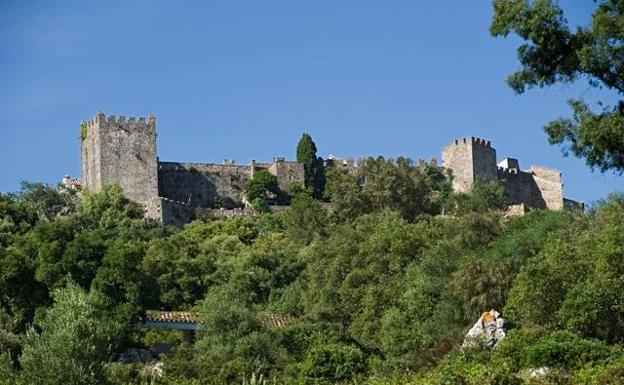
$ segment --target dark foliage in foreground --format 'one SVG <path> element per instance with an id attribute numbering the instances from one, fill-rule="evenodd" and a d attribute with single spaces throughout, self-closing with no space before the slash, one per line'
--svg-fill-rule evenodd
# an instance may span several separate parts
<path id="1" fill-rule="evenodd" d="M 330 169 L 326 192 L 342 197 L 331 213 L 303 189 L 292 200 L 292 210 L 278 214 L 190 223 L 182 231 L 143 221 L 141 208 L 125 199 L 114 185 L 76 201 L 74 196 L 30 201 L 20 194 L 0 196 L 0 378 L 8 384 L 142 384 L 230 384 L 262 378 L 281 383 L 327 383 L 350 382 L 435 384 L 524 383 L 617 384 L 624 369 L 621 345 L 624 339 L 624 197 L 615 194 L 584 215 L 535 211 L 525 216 L 505 219 L 500 211 L 502 195 L 498 185 L 478 185 L 471 194 L 451 195 L 434 175 L 403 169 L 401 163 L 372 160 L 362 169 L 384 180 L 366 185 Z M 204 326 L 194 346 L 183 344 L 177 334 L 140 331 L 134 327 L 146 309 L 194 310 L 200 314 Z M 458 349 L 464 333 L 485 309 L 498 308 L 511 326 L 507 339 L 497 349 Z M 127 347 L 148 345 L 159 340 L 176 344 L 174 354 L 164 357 L 164 377 L 155 376 L 148 367 L 115 363 L 118 354 Z M 72 198 L 78 207 L 72 215 L 45 217 L 45 203 Z M 421 197 L 416 201 L 402 200 L 388 204 L 385 187 L 388 183 Z M 295 319 L 281 328 L 267 327 L 264 318 L 270 313 Z M 534 377 L 532 369 L 548 367 L 543 377 Z M 444 208 L 446 215 L 431 216 Z M 51 188 L 46 194 L 63 194 Z"/>

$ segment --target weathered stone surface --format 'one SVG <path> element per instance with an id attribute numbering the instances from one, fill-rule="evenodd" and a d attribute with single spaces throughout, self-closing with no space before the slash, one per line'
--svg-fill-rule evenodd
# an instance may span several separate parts
<path id="1" fill-rule="evenodd" d="M 158 184 L 159 196 L 182 203 L 191 207 L 219 207 L 232 208 L 240 206 L 244 196 L 244 187 L 250 176 L 250 168 L 246 166 L 193 163 L 159 162 L 158 167 Z"/>
<path id="2" fill-rule="evenodd" d="M 120 185 L 129 199 L 145 204 L 147 217 L 180 225 L 200 216 L 224 217 L 241 214 L 248 215 L 250 210 L 244 208 L 244 186 L 253 175 L 254 170 L 265 169 L 277 177 L 280 189 L 285 190 L 291 182 L 304 183 L 304 165 L 277 157 L 273 163 L 253 163 L 249 166 L 235 165 L 232 161 L 225 164 L 165 162 L 158 161 L 156 147 L 156 125 L 154 117 L 144 118 L 107 117 L 102 113 L 98 113 L 96 117 L 81 124 L 84 131 L 81 149 L 82 182 L 85 188 L 92 191 L 98 191 L 104 184 L 115 183 Z"/>
<path id="3" fill-rule="evenodd" d="M 483 139 L 472 137 L 455 140 L 442 150 L 443 166 L 453 172 L 453 188 L 455 191 L 466 192 L 471 190 L 476 180 L 495 180 L 497 176 L 496 155 L 495 149 L 491 147 L 490 142 Z"/>
<path id="4" fill-rule="evenodd" d="M 527 171 L 520 170 L 518 159 L 506 158 L 497 165 L 496 160 L 496 151 L 491 147 L 490 142 L 479 138 L 471 137 L 453 141 L 450 146 L 443 149 L 443 167 L 451 171 L 453 178 L 453 187 L 455 191 L 468 192 L 477 180 L 493 181 L 498 180 L 504 185 L 509 203 L 516 207 L 511 211 L 515 214 L 519 214 L 521 210 L 525 210 L 529 208 L 560 210 L 566 207 L 583 208 L 582 204 L 566 199 L 567 203 L 564 207 L 563 186 L 561 179 L 561 173 L 557 170 L 539 166 L 533 166 Z"/>
<path id="5" fill-rule="evenodd" d="M 108 119 L 103 113 L 99 113 L 94 119 L 83 123 L 87 133 L 82 141 L 82 184 L 89 190 L 98 191 L 104 184 L 113 183 L 118 183 L 123 189 L 128 198 L 138 202 L 143 202 L 158 195 L 155 118 L 130 118 L 109 116 Z"/>
<path id="6" fill-rule="evenodd" d="M 500 343 L 506 337 L 505 326 L 505 321 L 496 310 L 493 309 L 483 313 L 479 319 L 468 332 L 465 337 L 462 348 L 484 345 L 491 349 Z"/>
<path id="7" fill-rule="evenodd" d="M 279 188 L 283 191 L 287 191 L 288 186 L 293 182 L 298 182 L 303 185 L 305 176 L 304 165 L 301 163 L 291 161 L 287 161 L 283 158 L 275 158 L 273 164 L 268 169 L 270 173 L 276 176 Z"/>
<path id="8" fill-rule="evenodd" d="M 272 163 L 262 163 L 253 161 L 247 166 L 237 165 L 230 161 L 223 164 L 201 163 L 161 162 L 157 159 L 156 143 L 156 123 L 154 117 L 144 118 L 106 117 L 101 111 L 95 118 L 82 123 L 82 143 L 81 147 L 82 186 L 95 192 L 108 183 L 116 183 L 120 185 L 129 199 L 144 203 L 147 217 L 179 225 L 201 217 L 227 217 L 237 215 L 253 215 L 253 211 L 245 207 L 244 187 L 248 180 L 259 170 L 266 170 L 276 176 L 281 190 L 285 191 L 292 182 L 304 183 L 304 165 L 276 157 Z M 566 208 L 582 211 L 583 205 L 563 198 L 563 188 L 560 171 L 543 167 L 533 167 L 527 171 L 521 171 L 517 159 L 507 158 L 496 166 L 496 150 L 484 139 L 469 137 L 454 141 L 442 150 L 443 167 L 452 172 L 454 190 L 462 192 L 470 191 L 477 180 L 499 180 L 504 184 L 510 203 L 517 206 L 514 213 L 533 208 L 560 210 Z M 357 173 L 357 162 L 331 157 L 324 162 L 352 173 Z M 414 167 L 425 167 L 424 160 Z M 282 204 L 285 199 L 277 199 L 276 204 Z M 429 164 L 437 168 L 437 162 L 433 161 Z"/>

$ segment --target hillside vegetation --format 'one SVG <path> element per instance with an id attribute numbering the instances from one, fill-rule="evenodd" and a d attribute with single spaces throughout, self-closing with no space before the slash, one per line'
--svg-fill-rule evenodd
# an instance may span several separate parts
<path id="1" fill-rule="evenodd" d="M 363 179 L 329 168 L 323 197 L 334 205 L 329 213 L 317 199 L 319 189 L 293 188 L 290 211 L 247 218 L 193 222 L 181 230 L 144 220 L 142 207 L 125 199 L 119 187 L 108 186 L 98 193 L 85 193 L 79 198 L 70 192 L 38 184 L 26 184 L 20 193 L 0 195 L 0 384 L 240 384 L 245 383 L 324 384 L 349 383 L 400 384 L 621 384 L 624 373 L 624 196 L 614 194 L 584 214 L 536 211 L 522 217 L 504 218 L 504 193 L 498 184 L 477 184 L 470 194 L 453 194 L 445 177 L 434 170 L 413 168 L 407 159 L 388 160 L 368 159 L 362 166 Z M 203 325 L 193 346 L 182 342 L 179 333 L 146 331 L 135 327 L 147 309 L 190 310 L 198 312 Z M 486 309 L 496 308 L 508 322 L 507 338 L 492 351 L 484 347 L 460 349 L 464 334 Z M 117 358 L 127 347 L 146 347 L 161 340 L 175 345 L 173 352 L 165 357 L 162 377 L 143 364 L 118 364 Z M 263 320 L 266 315 L 289 316 L 294 320 L 281 327 L 267 327 Z"/>

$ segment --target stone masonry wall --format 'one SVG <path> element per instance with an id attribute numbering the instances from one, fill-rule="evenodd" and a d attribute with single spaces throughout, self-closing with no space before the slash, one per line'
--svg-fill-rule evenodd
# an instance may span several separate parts
<path id="1" fill-rule="evenodd" d="M 99 124 L 96 124 L 92 121 L 80 123 L 86 128 L 86 135 L 81 142 L 81 180 L 84 187 L 90 190 L 95 191 L 99 190 L 102 185 L 100 171 L 101 167 L 100 163 L 101 159 L 100 142 L 100 129 Z"/>
<path id="2" fill-rule="evenodd" d="M 158 162 L 158 182 L 159 196 L 193 207 L 203 207 L 222 206 L 230 208 L 240 205 L 243 199 L 245 183 L 249 180 L 250 168 L 246 166 L 194 163 Z"/>
<path id="3" fill-rule="evenodd" d="M 498 168 L 498 178 L 504 185 L 509 203 L 514 205 L 522 203 L 533 208 L 545 209 L 546 205 L 541 196 L 539 188 L 535 182 L 532 173 L 522 171 L 515 169 Z"/>
<path id="4" fill-rule="evenodd" d="M 497 178 L 496 150 L 492 148 L 490 142 L 483 139 L 471 137 L 473 162 L 473 170 L 474 180 L 481 180 L 490 181 L 498 179 Z"/>
<path id="5" fill-rule="evenodd" d="M 156 150 L 156 125 L 154 117 L 144 118 L 107 117 L 101 111 L 96 117 L 81 124 L 81 129 L 85 130 L 81 144 L 81 170 L 83 187 L 96 192 L 106 183 L 119 183 L 128 198 L 145 204 L 146 216 L 177 225 L 181 225 L 199 216 L 214 217 L 235 215 L 248 209 L 241 209 L 244 199 L 244 187 L 255 171 L 264 169 L 276 176 L 281 190 L 285 191 L 292 182 L 304 183 L 304 165 L 276 157 L 272 163 L 260 163 L 253 161 L 248 165 L 166 162 L 158 162 Z M 527 171 L 520 171 L 517 159 L 507 158 L 497 167 L 495 149 L 491 147 L 490 142 L 479 138 L 469 137 L 454 141 L 442 150 L 443 167 L 453 173 L 453 189 L 460 192 L 467 192 L 471 190 L 476 180 L 498 180 L 504 185 L 510 203 L 523 209 L 534 208 L 559 210 L 565 207 L 583 211 L 583 204 L 563 199 L 563 188 L 560 171 L 543 167 L 533 167 Z M 326 160 L 327 165 L 333 164 L 353 173 L 357 172 L 357 163 L 334 158 Z"/>
<path id="6" fill-rule="evenodd" d="M 564 208 L 563 188 L 560 171 L 553 169 L 534 166 L 529 171 L 520 171 L 517 159 L 509 158 L 500 163 L 508 167 L 496 167 L 496 150 L 490 146 L 490 142 L 473 137 L 456 140 L 442 150 L 443 160 L 443 166 L 452 172 L 454 190 L 461 192 L 467 192 L 472 188 L 476 180 L 499 180 L 504 185 L 509 202 L 514 205 L 523 204 L 531 208 L 559 210 Z"/>
<path id="7" fill-rule="evenodd" d="M 533 179 L 539 190 L 541 199 L 544 201 L 545 207 L 550 210 L 560 210 L 564 208 L 563 185 L 561 181 L 561 174 L 559 170 L 544 167 L 532 166 L 529 171 L 533 174 Z"/>
<path id="8" fill-rule="evenodd" d="M 477 179 L 488 180 L 496 180 L 497 176 L 496 157 L 496 151 L 491 147 L 490 142 L 479 138 L 471 137 L 456 140 L 442 150 L 443 167 L 452 171 L 453 177 L 453 187 L 455 191 L 463 192 L 467 192 L 471 190 L 474 183 Z"/>
<path id="9" fill-rule="evenodd" d="M 286 191 L 290 183 L 297 182 L 304 186 L 305 178 L 304 166 L 302 163 L 286 161 L 284 158 L 276 158 L 273 164 L 268 169 L 271 174 L 275 175 L 278 181 L 278 186 L 282 191 Z"/>
<path id="10" fill-rule="evenodd" d="M 464 138 L 459 140 L 454 140 L 450 146 L 443 148 L 442 153 L 443 167 L 452 172 L 453 179 L 452 186 L 455 191 L 462 192 L 468 192 L 472 188 L 474 181 L 474 175 L 472 167 L 472 144 Z"/>
<path id="11" fill-rule="evenodd" d="M 106 117 L 103 113 L 99 113 L 94 119 L 83 123 L 86 127 L 86 137 L 82 143 L 82 181 L 88 189 L 98 191 L 104 184 L 113 183 L 118 183 L 123 189 L 128 198 L 137 202 L 144 202 L 158 195 L 157 184 L 157 170 L 155 117 L 137 119 L 132 117 L 127 120 L 122 116 L 117 117 L 113 116 Z"/>

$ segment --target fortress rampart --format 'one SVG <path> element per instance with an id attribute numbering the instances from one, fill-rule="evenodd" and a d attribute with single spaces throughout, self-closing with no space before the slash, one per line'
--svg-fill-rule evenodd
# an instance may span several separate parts
<path id="1" fill-rule="evenodd" d="M 239 209 L 243 212 L 244 200 L 244 186 L 256 170 L 265 169 L 277 177 L 279 188 L 285 190 L 291 182 L 304 183 L 304 165 L 281 158 L 275 158 L 273 163 L 257 163 L 253 161 L 248 165 L 238 165 L 227 162 L 223 164 L 200 163 L 164 162 L 157 159 L 156 142 L 156 119 L 152 116 L 146 118 L 142 117 L 106 116 L 101 111 L 94 118 L 81 123 L 81 178 L 85 188 L 96 191 L 108 183 L 116 183 L 120 185 L 129 199 L 145 203 L 148 216 L 163 221 L 178 224 L 186 223 L 206 210 L 210 215 L 225 216 L 230 215 L 219 209 Z"/>
<path id="2" fill-rule="evenodd" d="M 98 190 L 106 183 L 119 183 L 129 199 L 145 203 L 147 216 L 169 223 L 183 224 L 199 216 L 225 216 L 246 212 L 244 192 L 245 183 L 259 170 L 265 170 L 276 176 L 280 189 L 285 191 L 292 182 L 304 183 L 304 165 L 278 156 L 270 163 L 252 161 L 247 165 L 238 165 L 228 160 L 222 164 L 208 163 L 161 162 L 157 157 L 156 144 L 156 119 L 152 116 L 145 118 L 106 116 L 101 111 L 92 119 L 81 123 L 81 157 L 82 185 L 91 190 Z M 497 164 L 496 151 L 486 139 L 468 137 L 454 140 L 442 150 L 443 167 L 452 177 L 453 188 L 457 191 L 464 192 L 471 190 L 477 180 L 499 181 L 504 185 L 510 202 L 516 211 L 534 208 L 559 210 L 564 208 L 582 210 L 582 204 L 564 198 L 560 171 L 548 168 L 534 166 L 526 171 L 520 170 L 518 159 L 507 158 Z M 330 156 L 325 162 L 351 173 L 357 173 L 359 163 Z M 432 159 L 431 166 L 438 167 L 436 161 Z M 424 167 L 425 162 L 421 161 L 417 167 Z"/>
<path id="3" fill-rule="evenodd" d="M 564 208 L 563 186 L 559 170 L 538 166 L 533 166 L 527 171 L 520 170 L 519 161 L 513 158 L 506 158 L 496 164 L 496 152 L 488 140 L 472 137 L 467 137 L 459 140 L 455 140 L 448 146 L 442 150 L 443 160 L 443 167 L 451 172 L 453 179 L 453 188 L 457 191 L 469 191 L 477 180 L 490 181 L 498 180 L 504 185 L 509 203 L 529 208 L 560 210 Z M 566 207 L 574 207 L 582 209 L 582 205 L 569 203 Z"/>
<path id="4" fill-rule="evenodd" d="M 250 166 L 197 163 L 158 162 L 158 187 L 159 195 L 178 202 L 182 202 L 186 205 L 192 207 L 208 207 L 221 206 L 227 208 L 237 207 L 243 200 L 243 192 L 245 184 L 250 178 Z"/>

